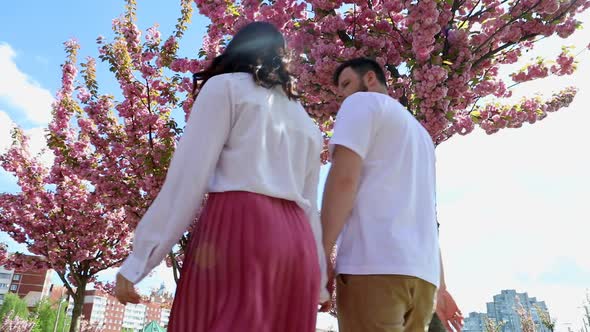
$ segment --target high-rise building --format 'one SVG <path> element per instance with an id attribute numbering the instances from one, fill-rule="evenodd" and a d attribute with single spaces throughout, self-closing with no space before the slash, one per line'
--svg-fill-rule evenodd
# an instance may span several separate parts
<path id="1" fill-rule="evenodd" d="M 475 313 L 471 313 L 465 320 L 465 332 L 484 332 L 485 320 L 486 316 L 497 324 L 502 326 L 501 332 L 522 332 L 521 318 L 517 310 L 520 308 L 532 317 L 537 332 L 549 332 L 548 328 L 544 326 L 541 320 L 540 314 L 545 313 L 548 315 L 548 310 L 544 301 L 538 301 L 535 297 L 531 297 L 526 293 L 518 293 L 514 290 L 502 290 L 501 293 L 494 296 L 493 301 L 486 304 L 487 310 L 487 314 Z"/>
<path id="2" fill-rule="evenodd" d="M 461 330 L 464 332 L 481 332 L 485 331 L 485 321 L 487 317 L 487 315 L 483 313 L 471 312 L 468 317 L 467 316 L 464 320 L 464 328 Z"/>

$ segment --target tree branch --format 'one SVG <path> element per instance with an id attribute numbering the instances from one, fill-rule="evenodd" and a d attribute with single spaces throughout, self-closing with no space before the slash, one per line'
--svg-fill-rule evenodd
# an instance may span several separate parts
<path id="1" fill-rule="evenodd" d="M 151 106 L 150 87 L 148 81 L 146 77 L 147 98 L 147 106 L 149 114 L 152 114 Z M 153 129 L 151 123 L 149 126 L 148 138 L 149 140 L 150 149 L 153 151 L 154 147 L 153 140 Z"/>
<path id="2" fill-rule="evenodd" d="M 126 259 L 120 259 L 108 264 L 104 265 L 104 268 L 103 268 L 99 270 L 97 268 L 96 273 L 98 273 L 100 271 L 102 271 L 110 268 L 116 266 L 124 261 Z"/>
<path id="3" fill-rule="evenodd" d="M 470 114 L 474 111 L 474 110 L 477 104 L 481 97 L 480 95 L 479 97 L 477 97 L 473 104 L 471 110 L 467 113 Z"/>
<path id="4" fill-rule="evenodd" d="M 534 34 L 528 34 L 520 38 L 518 41 L 514 42 L 510 42 L 503 45 L 494 50 L 490 51 L 474 62 L 472 68 L 475 69 L 480 63 L 484 61 L 489 57 L 511 46 L 519 43 L 528 39 L 535 37 L 539 35 L 540 34 L 536 33 Z"/>
<path id="5" fill-rule="evenodd" d="M 178 283 L 180 276 L 179 277 L 180 268 L 177 261 L 175 256 L 173 252 L 171 252 L 168 254 L 171 261 L 171 262 L 173 270 L 173 276 L 176 284 L 177 283 Z"/>
<path id="6" fill-rule="evenodd" d="M 511 0 L 504 0 L 499 4 L 495 5 L 481 10 L 474 14 L 470 13 L 465 19 L 462 23 L 462 25 L 466 22 L 476 18 L 485 13 L 492 10 L 501 5 Z M 482 0 L 479 0 L 477 5 L 473 8 L 471 12 L 473 12 L 473 11 L 481 1 Z"/>
<path id="7" fill-rule="evenodd" d="M 348 44 L 352 42 L 352 40 L 344 30 L 339 30 L 338 29 L 337 34 L 340 39 L 344 44 Z"/>
<path id="8" fill-rule="evenodd" d="M 513 84 L 507 87 L 506 89 L 510 89 L 521 84 L 526 82 L 530 82 L 535 80 L 542 79 L 552 76 L 557 76 L 554 74 L 550 73 L 545 77 L 541 77 L 530 80 L 518 82 L 516 82 Z M 584 49 L 573 56 L 575 58 L 587 50 L 585 47 Z"/>
<path id="9" fill-rule="evenodd" d="M 461 29 L 466 22 L 470 19 L 473 12 L 481 2 L 481 0 L 478 0 L 478 1 L 469 13 L 466 18 L 462 21 L 458 27 L 458 29 Z"/>
<path id="10" fill-rule="evenodd" d="M 356 28 L 357 24 L 356 19 L 357 18 L 356 11 L 356 3 L 354 3 L 353 6 L 353 26 L 352 39 L 355 40 L 356 34 Z"/>
<path id="11" fill-rule="evenodd" d="M 396 26 L 395 21 L 394 22 L 392 15 L 391 17 L 391 13 L 388 13 L 388 15 L 391 21 L 392 27 L 394 30 L 395 31 L 396 31 L 406 44 L 410 44 L 408 40 L 404 37 L 401 30 Z"/>
<path id="12" fill-rule="evenodd" d="M 487 53 L 479 59 L 474 63 L 473 68 L 474 68 L 488 57 L 497 53 L 510 46 L 539 35 L 538 33 L 534 34 L 528 34 L 522 37 L 516 42 L 511 42 L 507 43 L 500 47 L 492 51 L 492 50 Z M 575 4 L 579 0 L 574 0 L 567 9 L 552 19 L 549 23 L 553 23 L 558 20 L 562 18 Z M 532 9 L 540 3 L 540 0 L 536 5 L 528 9 Z M 543 37 L 533 42 L 535 42 L 547 37 Z M 503 29 L 506 25 L 496 32 L 496 33 Z M 479 48 L 474 51 L 475 54 Z M 492 35 L 488 40 L 494 36 Z M 484 45 L 487 41 L 479 47 Z M 522 13 L 526 15 L 526 12 Z"/>
<path id="13" fill-rule="evenodd" d="M 395 78 L 399 78 L 402 76 L 401 75 L 395 65 L 386 64 L 385 67 L 392 75 Z M 407 97 L 406 90 L 404 87 L 403 92 L 403 93 L 399 100 L 400 103 L 409 110 L 409 101 Z"/>
<path id="14" fill-rule="evenodd" d="M 514 17 L 511 19 L 500 28 L 498 29 L 491 35 L 481 44 L 477 47 L 473 53 L 474 54 L 478 52 L 481 49 L 497 35 L 497 34 L 516 21 L 521 18 L 540 4 L 542 0 L 538 0 L 536 4 L 530 7 L 522 13 L 516 17 Z M 517 0 L 517 3 L 513 6 L 516 7 L 520 2 L 520 0 Z"/>
<path id="15" fill-rule="evenodd" d="M 550 23 L 553 23 L 559 20 L 569 12 L 578 1 L 579 0 L 573 0 L 570 4 L 568 8 L 567 8 L 562 12 L 552 19 L 551 19 Z"/>
<path id="16" fill-rule="evenodd" d="M 478 96 L 475 100 L 470 111 L 467 113 L 470 114 L 475 109 L 476 105 L 478 102 L 482 97 L 483 96 Z M 488 68 L 483 74 L 482 76 L 485 80 L 485 78 L 491 69 L 492 68 Z"/>
<path id="17" fill-rule="evenodd" d="M 61 280 L 64 285 L 68 290 L 73 297 L 75 294 L 75 293 L 69 282 L 65 276 L 62 272 L 56 271 Z"/>

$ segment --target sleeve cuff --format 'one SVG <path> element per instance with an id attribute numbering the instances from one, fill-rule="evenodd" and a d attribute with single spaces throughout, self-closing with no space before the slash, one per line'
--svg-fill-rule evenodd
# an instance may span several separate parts
<path id="1" fill-rule="evenodd" d="M 119 273 L 128 280 L 134 284 L 139 283 L 144 277 L 143 268 L 144 264 L 132 254 L 130 254 L 121 266 Z"/>
<path id="2" fill-rule="evenodd" d="M 338 140 L 339 141 L 330 141 L 328 147 L 329 155 L 331 159 L 333 157 L 333 153 L 336 145 L 339 145 L 344 147 L 354 152 L 355 153 L 363 160 L 365 159 L 365 156 L 361 148 L 359 147 L 355 144 L 351 142 L 342 141 Z"/>

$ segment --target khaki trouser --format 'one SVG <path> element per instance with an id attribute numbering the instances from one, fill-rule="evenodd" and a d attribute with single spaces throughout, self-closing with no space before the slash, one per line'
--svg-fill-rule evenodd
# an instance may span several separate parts
<path id="1" fill-rule="evenodd" d="M 339 332 L 420 332 L 427 331 L 434 311 L 436 286 L 416 277 L 397 275 L 337 275 L 337 305 L 339 328 Z"/>

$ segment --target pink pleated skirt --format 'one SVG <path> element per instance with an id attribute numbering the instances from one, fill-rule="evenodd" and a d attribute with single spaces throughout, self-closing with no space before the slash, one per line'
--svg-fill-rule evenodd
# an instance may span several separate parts
<path id="1" fill-rule="evenodd" d="M 253 193 L 237 192 L 210 193 L 205 208 L 189 244 L 175 298 L 167 331 L 173 332 L 315 332 L 320 281 L 319 265 L 316 246 L 310 224 L 303 210 L 294 202 Z"/>

